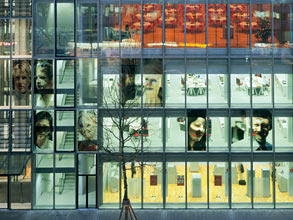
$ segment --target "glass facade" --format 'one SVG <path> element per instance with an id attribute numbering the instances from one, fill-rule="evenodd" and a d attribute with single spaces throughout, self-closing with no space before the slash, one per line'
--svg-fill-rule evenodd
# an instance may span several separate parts
<path id="1" fill-rule="evenodd" d="M 230 0 L 185 0 L 20 0 L 2 0 L 0 7 L 0 209 L 69 209 L 88 208 L 111 209 L 121 208 L 124 194 L 124 185 L 128 185 L 128 195 L 134 208 L 293 208 L 293 57 L 292 50 L 293 38 L 292 1 L 286 0 Z M 126 173 L 121 165 L 121 154 L 124 159 Z"/>

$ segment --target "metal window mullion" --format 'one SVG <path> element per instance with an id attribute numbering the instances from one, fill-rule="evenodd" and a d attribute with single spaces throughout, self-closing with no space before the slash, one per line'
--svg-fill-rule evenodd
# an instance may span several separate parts
<path id="1" fill-rule="evenodd" d="M 55 199 L 56 199 L 55 195 L 56 191 L 55 186 L 56 188 L 56 182 L 55 184 L 56 177 L 55 179 L 56 171 L 56 153 L 55 155 L 56 149 L 56 116 L 57 114 L 55 108 L 54 110 L 54 115 L 53 113 L 54 117 L 53 132 L 54 136 L 53 137 L 54 142 L 53 145 L 54 152 L 53 150 L 53 209 L 56 209 L 55 205 L 56 205 Z"/>
<path id="2" fill-rule="evenodd" d="M 272 57 L 274 57 L 274 0 L 270 0 L 272 1 L 271 4 L 271 40 L 272 42 L 271 41 L 272 51 Z"/>
<path id="3" fill-rule="evenodd" d="M 252 23 L 252 0 L 249 0 L 249 45 L 250 57 L 252 54 L 252 25 L 251 27 Z"/>
<path id="4" fill-rule="evenodd" d="M 165 27 L 165 1 L 167 0 L 162 0 L 163 4 L 162 9 L 162 43 L 163 41 L 162 46 L 162 56 L 165 57 L 165 49 L 166 51 L 165 44 L 165 30 L 166 32 Z"/>
<path id="5" fill-rule="evenodd" d="M 140 37 L 141 41 L 140 44 L 141 48 L 140 49 L 140 57 L 143 53 L 143 39 L 144 41 L 143 34 L 143 25 L 144 27 L 143 20 L 143 0 L 140 0 L 140 7 L 141 5 L 140 10 L 141 17 L 140 20 L 141 27 L 140 30 L 141 28 Z"/>
<path id="6" fill-rule="evenodd" d="M 144 190 L 143 191 L 144 187 L 144 180 L 143 182 L 144 178 L 144 171 L 143 166 L 144 160 L 143 155 L 142 153 L 141 159 L 143 160 L 139 161 L 140 162 L 141 176 L 141 207 L 143 210 L 143 204 Z"/>
<path id="7" fill-rule="evenodd" d="M 186 1 L 188 0 L 184 0 L 184 57 L 186 57 L 187 50 L 186 47 L 187 40 L 186 33 L 187 32 L 186 29 Z"/>
<path id="8" fill-rule="evenodd" d="M 165 109 L 166 95 L 165 90 L 166 92 L 166 85 L 165 81 L 166 75 L 165 68 L 166 70 L 165 65 L 165 58 L 163 58 L 163 70 L 162 83 L 163 99 L 162 106 L 163 104 L 162 113 L 163 113 L 162 116 L 162 135 L 163 147 L 162 145 L 163 149 L 162 148 L 163 152 L 166 152 L 166 135 L 163 134 L 166 134 L 166 114 Z"/>
<path id="9" fill-rule="evenodd" d="M 185 102 L 184 109 L 185 113 L 184 115 L 185 121 L 185 154 L 186 156 L 188 145 L 188 132 L 187 133 L 186 131 L 188 131 L 187 125 L 188 124 L 187 122 L 188 118 L 187 111 L 187 102 L 186 87 L 187 71 L 187 59 L 185 55 L 184 62 L 184 96 Z"/>
<path id="10" fill-rule="evenodd" d="M 274 127 L 275 129 L 275 108 L 273 108 L 272 111 L 272 136 L 273 134 L 272 138 L 272 142 L 273 148 L 272 146 L 273 154 L 272 171 L 272 176 L 273 180 L 272 178 L 273 190 L 273 207 L 275 210 L 276 206 L 276 183 L 275 179 L 276 181 L 275 164 L 276 160 L 275 143 L 275 132 L 276 134 Z"/>
<path id="11" fill-rule="evenodd" d="M 207 57 L 209 53 L 208 52 L 209 48 L 208 43 L 209 38 L 208 40 L 208 28 L 209 30 L 208 25 L 208 0 L 205 0 L 205 26 L 206 28 L 205 33 L 206 37 L 205 35 L 206 45 L 206 55 Z"/>
<path id="12" fill-rule="evenodd" d="M 76 183 L 75 188 L 75 208 L 78 209 L 79 207 L 79 195 L 78 191 L 79 187 L 79 177 L 78 166 L 79 168 L 78 164 L 79 166 L 78 161 L 78 156 L 79 156 L 76 152 L 74 155 L 75 162 L 74 160 L 75 168 L 75 175 L 76 173 L 75 178 Z M 85 196 L 88 197 L 88 195 Z"/>
<path id="13" fill-rule="evenodd" d="M 103 195 L 103 190 L 101 193 L 99 190 L 98 183 L 98 179 L 100 174 L 99 171 L 100 163 L 101 163 L 100 158 L 100 154 L 99 150 L 96 154 L 96 176 L 95 180 L 96 180 L 95 184 L 96 194 L 96 206 L 95 204 L 96 209 L 99 209 L 99 195 L 103 196 L 101 195 Z M 102 180 L 103 178 L 103 173 L 101 174 L 102 176 Z"/>
<path id="14" fill-rule="evenodd" d="M 162 169 L 162 179 L 163 177 L 162 181 L 163 185 L 162 183 L 163 197 L 163 209 L 167 208 L 166 207 L 166 189 L 168 186 L 166 184 L 166 154 L 163 154 Z"/>
<path id="15" fill-rule="evenodd" d="M 119 29 L 119 58 L 121 58 L 121 45 L 122 41 L 121 34 L 121 0 L 119 0 L 118 5 L 119 13 L 118 11 L 118 15 L 119 25 L 118 23 Z"/>

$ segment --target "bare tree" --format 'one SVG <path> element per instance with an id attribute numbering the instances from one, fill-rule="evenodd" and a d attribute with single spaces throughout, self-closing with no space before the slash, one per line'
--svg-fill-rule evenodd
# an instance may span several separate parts
<path id="1" fill-rule="evenodd" d="M 122 74 L 114 79 L 111 79 L 111 84 L 104 88 L 103 103 L 103 111 L 105 114 L 101 120 L 99 120 L 99 127 L 103 129 L 103 140 L 99 148 L 110 155 L 111 159 L 117 162 L 121 168 L 122 172 L 123 186 L 123 192 L 124 190 L 122 209 L 120 215 L 121 220 L 124 212 L 125 219 L 136 219 L 136 218 L 130 203 L 128 191 L 127 170 L 130 169 L 133 173 L 135 169 L 134 161 L 140 161 L 140 157 L 142 150 L 141 144 L 142 136 L 146 131 L 146 126 L 148 115 L 145 114 L 139 107 L 141 103 L 141 97 L 145 90 L 136 91 L 135 86 L 135 76 L 130 64 L 128 69 L 126 68 L 129 71 L 122 70 Z M 108 121 L 113 126 L 107 126 L 104 119 L 108 117 Z M 126 163 L 131 163 L 131 168 L 127 168 Z M 139 167 L 144 165 L 141 161 Z"/>

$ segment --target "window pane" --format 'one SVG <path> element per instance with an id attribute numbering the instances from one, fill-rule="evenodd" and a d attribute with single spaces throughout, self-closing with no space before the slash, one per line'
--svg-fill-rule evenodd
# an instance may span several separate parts
<path id="1" fill-rule="evenodd" d="M 51 111 L 36 111 L 34 114 L 34 151 L 37 152 L 44 152 L 48 153 L 49 152 L 53 152 L 54 148 L 54 138 L 53 129 L 54 123 L 53 112 Z"/>
<path id="2" fill-rule="evenodd" d="M 184 48 L 184 42 L 185 41 L 184 34 L 184 5 L 182 4 L 165 4 L 165 47 L 168 48 Z M 177 49 L 176 51 L 172 52 L 173 53 L 178 54 L 178 53 Z"/>
<path id="3" fill-rule="evenodd" d="M 78 0 L 77 3 L 77 37 L 77 56 L 90 56 L 97 55 L 97 12 L 97 3 L 90 3 L 86 1 L 82 0 Z"/>
<path id="4" fill-rule="evenodd" d="M 209 75 L 208 76 L 208 82 L 209 102 L 209 106 L 213 108 L 223 107 L 227 107 L 229 94 L 228 91 L 228 81 L 227 60 L 214 60 L 210 59 L 208 65 L 208 71 Z"/>
<path id="5" fill-rule="evenodd" d="M 12 147 L 13 151 L 30 151 L 31 149 L 31 112 L 29 111 L 13 111 L 12 114 L 12 128 L 13 126 L 12 133 Z"/>
<path id="6" fill-rule="evenodd" d="M 144 48 L 161 48 L 162 46 L 162 23 L 163 19 L 162 6 L 161 4 L 144 4 L 143 7 L 143 36 L 144 41 L 143 44 Z"/>
<path id="7" fill-rule="evenodd" d="M 34 26 L 34 43 L 35 56 L 36 55 L 53 56 L 54 50 L 54 35 L 55 31 L 54 24 L 54 1 L 52 0 L 42 1 L 44 0 L 35 0 L 34 3 L 34 15 L 33 13 L 34 19 L 33 18 Z"/>
<path id="8" fill-rule="evenodd" d="M 251 123 L 249 115 L 249 111 L 245 111 L 244 110 L 240 111 L 235 111 L 231 112 L 231 139 L 232 137 L 231 144 L 232 142 L 231 151 L 251 151 L 251 145 L 250 138 L 251 136 L 249 127 L 250 128 L 251 127 L 250 123 Z"/>
<path id="9" fill-rule="evenodd" d="M 56 101 L 56 105 L 59 107 L 74 107 L 75 103 L 75 97 L 74 93 L 75 93 L 74 87 L 75 83 L 74 76 L 74 60 L 57 60 L 56 63 L 57 72 L 56 75 L 56 82 L 57 80 L 56 87 L 56 94 L 57 98 Z"/>
<path id="10" fill-rule="evenodd" d="M 57 10 L 56 11 L 57 15 L 56 20 L 57 18 L 56 30 L 57 34 L 56 39 L 56 55 L 59 56 L 74 56 L 74 47 L 75 49 L 74 40 L 75 36 L 74 33 L 74 4 L 73 0 L 57 0 L 56 3 Z"/>
<path id="11" fill-rule="evenodd" d="M 196 48 L 197 50 L 200 48 L 205 48 L 206 46 L 206 37 L 205 14 L 205 4 L 187 4 L 186 7 L 186 47 L 189 48 Z M 198 3 L 194 0 L 190 0 L 191 3 Z"/>
<path id="12" fill-rule="evenodd" d="M 185 192 L 185 186 L 186 182 L 185 173 L 185 163 L 183 162 L 167 162 L 166 165 L 166 208 L 184 208 L 185 206 L 185 199 L 186 201 Z"/>
<path id="13" fill-rule="evenodd" d="M 163 126 L 162 118 L 160 117 L 150 117 L 146 119 L 145 120 L 145 128 L 143 131 L 142 138 L 143 136 L 143 141 L 144 151 L 147 152 L 151 152 L 162 151 L 163 149 L 163 133 L 162 124 Z"/>
<path id="14" fill-rule="evenodd" d="M 6 107 L 9 106 L 10 102 L 10 97 L 9 99 L 10 91 L 10 60 L 5 60 L 1 59 L 0 62 L 0 108 Z"/>
<path id="15" fill-rule="evenodd" d="M 228 132 L 229 134 L 229 125 L 228 127 L 229 122 L 229 118 L 227 117 L 223 117 L 224 115 L 225 114 L 217 116 L 213 114 L 208 118 L 207 123 L 207 135 L 209 143 L 209 151 L 218 152 L 225 152 L 229 151 L 228 147 L 229 139 Z"/>
<path id="16" fill-rule="evenodd" d="M 163 72 L 162 59 L 144 59 L 143 62 L 143 83 L 145 90 L 143 96 L 144 94 L 144 105 L 147 107 L 162 107 L 163 92 L 162 88 Z"/>
<path id="17" fill-rule="evenodd" d="M 281 115 L 277 115 L 276 114 L 274 123 L 275 127 L 275 151 L 278 152 L 292 152 L 293 150 L 293 138 L 291 134 L 292 134 L 293 130 L 293 116 Z"/>
<path id="18" fill-rule="evenodd" d="M 166 107 L 184 107 L 185 99 L 185 73 L 184 60 L 180 59 L 169 59 L 165 61 L 165 74 L 166 72 L 165 79 L 165 91 L 166 97 L 165 102 Z"/>
<path id="19" fill-rule="evenodd" d="M 56 118 L 57 116 L 56 124 L 57 122 L 56 131 L 56 150 L 59 151 L 74 151 L 74 139 L 75 123 L 74 112 L 72 111 L 56 111 Z"/>
<path id="20" fill-rule="evenodd" d="M 31 209 L 31 160 L 29 160 L 25 166 L 21 175 L 11 177 L 11 183 L 10 187 L 11 197 L 11 208 L 14 209 Z"/>
<path id="21" fill-rule="evenodd" d="M 33 197 L 34 199 L 34 204 L 33 209 L 52 209 L 53 207 L 53 173 L 47 173 L 40 171 L 36 173 L 35 172 L 35 177 L 34 179 L 35 181 L 33 189 L 34 191 Z"/>
<path id="22" fill-rule="evenodd" d="M 10 0 L 3 0 L 1 3 L 0 12 L 0 16 L 7 17 L 10 15 Z"/>
<path id="23" fill-rule="evenodd" d="M 76 71 L 77 75 L 76 76 L 77 82 L 76 97 L 77 101 L 76 101 L 78 105 L 97 105 L 98 100 L 97 99 L 97 81 L 98 63 L 97 59 L 77 59 L 77 67 Z M 70 98 L 70 96 L 72 101 L 72 99 L 71 95 L 70 94 L 68 98 Z"/>
<path id="24" fill-rule="evenodd" d="M 32 24 L 31 19 L 12 19 L 12 42 L 14 42 L 14 44 L 12 50 L 12 55 L 15 57 L 31 57 L 32 51 L 32 44 L 31 40 Z"/>
<path id="25" fill-rule="evenodd" d="M 106 162 L 108 163 L 103 163 L 102 178 L 102 189 L 103 193 L 100 205 L 100 208 L 118 208 L 119 206 L 119 196 L 120 186 L 119 181 L 120 183 L 120 177 L 119 173 L 120 173 L 118 164 L 114 162 Z"/>
<path id="26" fill-rule="evenodd" d="M 53 60 L 36 60 L 35 63 L 35 93 L 34 97 L 35 101 L 35 107 L 46 107 L 46 108 L 55 106 L 54 105 L 54 97 L 53 93 L 54 79 L 54 75 Z"/>
<path id="27" fill-rule="evenodd" d="M 249 41 L 250 43 L 249 36 L 249 4 L 230 4 L 230 20 L 231 24 L 230 29 L 230 38 L 231 48 L 249 48 Z"/>
<path id="28" fill-rule="evenodd" d="M 9 57 L 10 53 L 10 48 L 11 44 L 10 39 L 10 23 L 8 19 L 0 19 L 0 31 L 1 29 L 0 36 L 0 40 L 2 43 L 0 47 L 0 57 Z M 12 45 L 16 44 L 14 43 L 16 42 L 12 42 Z"/>
<path id="29" fill-rule="evenodd" d="M 188 208 L 207 208 L 207 163 L 205 162 L 188 162 L 187 165 L 187 179 L 188 183 L 187 188 L 187 194 L 188 198 L 187 200 L 188 204 Z"/>
<path id="30" fill-rule="evenodd" d="M 75 194 L 76 190 L 75 177 L 75 173 L 55 173 L 55 208 L 58 209 L 74 209 L 75 207 Z"/>
<path id="31" fill-rule="evenodd" d="M 16 108 L 26 108 L 23 106 L 30 107 L 31 107 L 31 86 L 32 78 L 31 80 L 32 75 L 31 68 L 31 61 L 29 60 L 13 60 L 12 63 L 12 68 L 13 88 L 12 105 Z"/>
<path id="32" fill-rule="evenodd" d="M 227 19 L 226 4 L 208 4 L 208 37 L 209 47 L 212 48 L 226 48 L 227 40 Z"/>
<path id="33" fill-rule="evenodd" d="M 272 29 L 271 28 L 271 4 L 252 4 L 252 19 L 251 23 L 252 35 L 252 47 L 255 48 L 271 48 L 272 39 L 271 38 Z"/>
<path id="34" fill-rule="evenodd" d="M 163 203 L 163 191 L 162 184 L 163 178 L 162 171 L 163 173 L 162 163 L 160 162 L 147 162 L 145 166 L 143 167 L 144 171 L 144 179 L 146 182 L 146 190 L 143 191 L 144 205 L 144 207 L 149 208 L 162 208 L 163 206 L 162 201 Z"/>
<path id="35" fill-rule="evenodd" d="M 249 176 L 250 172 L 250 163 L 248 162 L 232 162 L 231 167 L 231 171 L 232 179 L 231 177 L 232 183 L 232 208 L 250 208 L 252 207 L 251 202 L 251 197 L 249 196 L 249 192 L 251 185 L 251 177 Z"/>
<path id="36" fill-rule="evenodd" d="M 78 138 L 78 150 L 81 151 L 96 151 L 97 149 L 97 112 L 94 110 L 82 110 L 84 111 L 79 111 L 78 118 L 78 133 L 79 131 Z"/>
<path id="37" fill-rule="evenodd" d="M 254 162 L 253 167 L 254 165 L 254 172 L 253 176 L 254 180 L 253 183 L 254 207 L 259 208 L 273 208 L 273 188 L 272 167 L 272 163 L 268 162 L 269 163 L 263 162 Z"/>
<path id="38" fill-rule="evenodd" d="M 13 16 L 31 16 L 31 0 L 13 0 L 12 3 L 12 8 Z"/>
<path id="39" fill-rule="evenodd" d="M 293 163 L 291 162 L 276 162 L 275 165 L 275 172 L 276 188 L 275 186 L 276 194 L 276 207 L 279 208 L 292 208 L 293 200 L 292 193 L 293 195 L 293 188 L 292 190 L 293 182 L 292 183 L 293 175 L 293 169 Z"/>
<path id="40" fill-rule="evenodd" d="M 185 117 L 183 116 L 179 116 L 177 117 L 167 117 L 166 120 L 166 151 L 177 152 L 184 152 L 185 150 Z"/>
<path id="41" fill-rule="evenodd" d="M 7 209 L 8 207 L 7 200 L 8 202 L 8 177 L 2 176 L 1 175 L 0 180 L 1 187 L 0 190 L 1 197 L 0 204 L 0 209 Z"/>
<path id="42" fill-rule="evenodd" d="M 229 191 L 229 181 L 228 163 L 226 162 L 210 162 L 209 165 L 209 178 L 210 182 L 209 187 L 209 195 L 210 207 L 213 208 L 228 208 L 229 204 L 228 205 Z"/>
<path id="43" fill-rule="evenodd" d="M 121 41 L 120 46 L 122 49 L 121 53 L 127 56 L 137 54 L 135 55 L 139 55 L 141 51 L 140 49 L 141 47 L 141 5 L 139 4 L 126 4 L 127 0 L 123 1 L 122 0 L 121 11 Z"/>

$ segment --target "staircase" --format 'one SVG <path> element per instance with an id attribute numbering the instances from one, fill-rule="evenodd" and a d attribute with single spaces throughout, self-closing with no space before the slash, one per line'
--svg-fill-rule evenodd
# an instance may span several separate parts
<path id="1" fill-rule="evenodd" d="M 69 151 L 73 150 L 74 144 L 74 133 L 72 132 L 67 132 L 65 135 L 64 150 L 71 150 Z"/>

